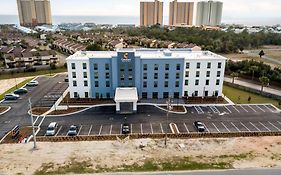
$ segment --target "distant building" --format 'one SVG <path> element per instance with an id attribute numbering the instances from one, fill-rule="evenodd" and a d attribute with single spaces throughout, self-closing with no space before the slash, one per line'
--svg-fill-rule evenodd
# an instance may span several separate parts
<path id="1" fill-rule="evenodd" d="M 170 2 L 169 11 L 169 25 L 174 25 L 172 26 L 179 25 L 193 25 L 193 18 L 194 6 L 194 2 L 178 2 L 177 0 L 173 0 L 175 1 Z"/>
<path id="2" fill-rule="evenodd" d="M 197 3 L 197 7 L 196 24 L 198 26 L 204 25 L 207 26 L 217 26 L 221 24 L 222 15 L 223 3 L 218 1 L 202 1 Z"/>
<path id="3" fill-rule="evenodd" d="M 20 21 L 20 25 L 30 27 L 34 27 L 34 26 L 46 24 L 51 25 L 52 23 L 51 11 L 50 0 L 17 0 L 18 10 L 19 19 Z"/>
<path id="4" fill-rule="evenodd" d="M 155 2 L 140 2 L 140 26 L 150 26 L 158 24 L 163 25 L 163 2 L 161 2 L 157 0 L 153 1 Z"/>

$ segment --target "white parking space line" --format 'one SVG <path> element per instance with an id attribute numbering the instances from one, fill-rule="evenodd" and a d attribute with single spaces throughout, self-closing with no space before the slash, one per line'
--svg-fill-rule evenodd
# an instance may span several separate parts
<path id="1" fill-rule="evenodd" d="M 133 125 L 131 123 L 130 126 L 131 130 L 130 133 L 132 134 L 133 129 Z"/>
<path id="2" fill-rule="evenodd" d="M 226 110 L 230 113 L 232 113 L 232 111 L 228 108 L 226 107 L 228 106 L 224 106 Z"/>
<path id="3" fill-rule="evenodd" d="M 189 131 L 185 123 L 184 122 L 184 126 L 187 132 L 189 133 Z"/>
<path id="4" fill-rule="evenodd" d="M 81 130 L 83 126 L 84 125 L 81 125 L 77 134 L 78 135 L 79 135 Z"/>
<path id="5" fill-rule="evenodd" d="M 248 105 L 249 108 L 255 112 L 258 112 L 250 105 Z"/>
<path id="6" fill-rule="evenodd" d="M 204 124 L 205 127 L 208 133 L 210 133 L 210 132 L 207 126 Z M 198 130 L 198 132 L 199 132 L 199 131 Z"/>
<path id="7" fill-rule="evenodd" d="M 257 105 L 254 105 L 261 110 L 263 112 L 265 112 L 262 108 Z"/>
<path id="8" fill-rule="evenodd" d="M 231 124 L 234 128 L 235 126 L 235 129 L 239 132 L 241 132 L 235 124 L 231 122 Z"/>
<path id="9" fill-rule="evenodd" d="M 245 112 L 249 112 L 242 106 L 244 105 L 239 105 Z"/>
<path id="10" fill-rule="evenodd" d="M 219 133 L 220 133 L 220 131 L 214 123 L 212 123 L 212 124 Z"/>
<path id="11" fill-rule="evenodd" d="M 268 121 L 269 124 L 279 131 L 281 131 L 280 129 L 270 122 Z"/>
<path id="12" fill-rule="evenodd" d="M 120 134 L 122 134 L 122 128 L 123 124 L 120 124 Z"/>
<path id="13" fill-rule="evenodd" d="M 160 124 L 161 132 L 164 133 L 163 128 L 161 122 Z"/>
<path id="14" fill-rule="evenodd" d="M 220 113 L 220 111 L 214 106 L 209 106 L 209 107 L 213 112 L 214 113 Z"/>
<path id="15" fill-rule="evenodd" d="M 234 108 L 239 114 L 240 112 L 236 107 L 232 105 L 233 109 Z"/>
<path id="16" fill-rule="evenodd" d="M 270 111 L 272 112 L 276 112 L 274 111 L 267 106 L 268 105 L 262 105 L 265 107 Z"/>
<path id="17" fill-rule="evenodd" d="M 230 131 L 222 121 L 221 124 L 225 127 L 228 132 L 230 132 Z"/>
<path id="18" fill-rule="evenodd" d="M 280 124 L 281 126 L 281 122 L 277 121 L 279 125 Z"/>
<path id="19" fill-rule="evenodd" d="M 252 131 L 250 129 L 245 126 L 247 125 L 244 125 L 241 121 L 240 124 L 250 132 Z"/>
<path id="20" fill-rule="evenodd" d="M 200 106 L 194 106 L 194 107 L 196 110 L 198 114 L 204 114 L 204 112 Z"/>
<path id="21" fill-rule="evenodd" d="M 46 116 L 44 116 L 38 126 L 39 128 L 41 126 Z"/>
<path id="22" fill-rule="evenodd" d="M 251 122 L 249 122 L 252 126 L 260 132 L 262 131 Z"/>
<path id="23" fill-rule="evenodd" d="M 112 131 L 112 125 L 111 123 L 110 130 L 109 134 L 111 135 Z"/>
<path id="24" fill-rule="evenodd" d="M 100 136 L 102 131 L 103 125 L 100 126 L 99 134 Z"/>
<path id="25" fill-rule="evenodd" d="M 263 123 L 259 122 L 261 125 L 269 131 L 272 131 L 267 127 L 263 124 Z"/>
<path id="26" fill-rule="evenodd" d="M 90 134 L 93 126 L 92 124 L 89 130 L 88 135 L 89 137 Z"/>
<path id="27" fill-rule="evenodd" d="M 39 116 L 37 116 L 33 123 L 34 126 L 35 124 L 39 118 Z"/>
<path id="28" fill-rule="evenodd" d="M 62 127 L 61 125 L 60 127 L 55 135 L 56 137 L 60 131 Z"/>
<path id="29" fill-rule="evenodd" d="M 152 135 L 154 133 L 153 130 L 152 124 L 150 122 L 151 131 Z"/>
<path id="30" fill-rule="evenodd" d="M 142 123 L 140 124 L 141 134 L 143 134 L 143 130 Z"/>

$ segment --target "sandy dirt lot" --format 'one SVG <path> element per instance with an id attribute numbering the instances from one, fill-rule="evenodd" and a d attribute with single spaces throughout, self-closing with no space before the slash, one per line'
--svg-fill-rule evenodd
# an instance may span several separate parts
<path id="1" fill-rule="evenodd" d="M 232 168 L 276 167 L 281 166 L 281 137 L 262 137 L 258 138 L 241 138 L 219 139 L 200 139 L 178 140 L 168 140 L 168 148 L 164 147 L 164 140 L 143 139 L 137 140 L 113 141 L 103 141 L 59 143 L 38 143 L 39 150 L 32 150 L 33 143 L 25 144 L 6 144 L 0 145 L 0 174 L 31 174 L 42 167 L 45 163 L 52 163 L 54 167 L 68 164 L 73 159 L 80 161 L 87 161 L 87 166 L 93 169 L 100 167 L 112 168 L 126 165 L 141 164 L 148 160 L 152 160 L 156 162 L 169 161 L 188 157 L 193 161 L 197 161 L 206 163 L 221 162 L 225 162 L 230 163 Z"/>
<path id="2" fill-rule="evenodd" d="M 10 79 L 0 80 L 0 94 L 1 94 L 13 87 L 17 84 L 18 84 L 32 77 L 21 77 L 23 78 L 18 78 L 14 79 L 16 78 Z"/>

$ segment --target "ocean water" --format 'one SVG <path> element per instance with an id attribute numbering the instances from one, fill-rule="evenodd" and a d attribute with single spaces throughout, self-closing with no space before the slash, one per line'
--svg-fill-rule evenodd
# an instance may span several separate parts
<path id="1" fill-rule="evenodd" d="M 112 25 L 121 24 L 134 24 L 139 25 L 139 17 L 137 16 L 60 16 L 54 15 L 53 18 L 53 24 L 68 23 L 81 23 L 92 22 L 98 24 L 114 24 Z M 221 22 L 228 24 L 234 24 L 255 25 L 272 25 L 281 24 L 281 18 L 254 18 L 242 19 L 224 18 Z M 17 15 L 0 15 L 0 24 L 18 24 L 19 22 Z M 164 24 L 168 24 L 168 18 L 166 15 L 164 18 Z"/>

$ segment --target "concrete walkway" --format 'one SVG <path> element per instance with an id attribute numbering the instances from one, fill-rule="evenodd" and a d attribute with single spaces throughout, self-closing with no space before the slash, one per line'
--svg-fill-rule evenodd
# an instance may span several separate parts
<path id="1" fill-rule="evenodd" d="M 249 82 L 246 80 L 244 80 L 240 78 L 236 79 L 235 78 L 234 84 L 235 84 L 246 87 L 257 90 L 261 90 L 261 85 L 256 84 Z M 279 89 L 268 87 L 264 87 L 264 92 L 266 92 L 272 94 L 277 95 L 281 97 L 281 88 Z M 231 83 L 232 82 L 232 78 L 228 77 L 226 77 L 225 76 L 224 81 Z"/>

